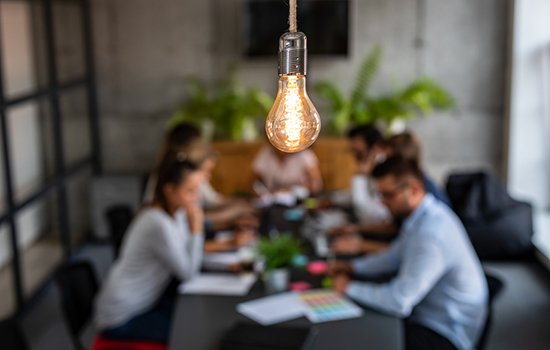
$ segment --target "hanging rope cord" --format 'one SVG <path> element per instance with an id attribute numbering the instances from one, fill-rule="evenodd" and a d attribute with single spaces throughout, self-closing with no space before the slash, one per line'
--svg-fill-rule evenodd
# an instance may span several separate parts
<path id="1" fill-rule="evenodd" d="M 293 33 L 297 32 L 297 0 L 290 0 L 289 5 L 289 30 L 292 34 Z"/>

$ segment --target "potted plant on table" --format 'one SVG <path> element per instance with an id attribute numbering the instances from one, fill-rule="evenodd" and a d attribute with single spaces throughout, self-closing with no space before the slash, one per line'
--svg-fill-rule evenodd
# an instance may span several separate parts
<path id="1" fill-rule="evenodd" d="M 265 268 L 263 278 L 265 284 L 266 292 L 270 294 L 281 292 L 287 290 L 290 277 L 290 269 L 298 257 L 302 255 L 303 251 L 300 241 L 291 235 L 286 234 L 282 234 L 275 238 L 261 238 L 257 247 L 257 253 L 260 260 L 263 261 Z"/>

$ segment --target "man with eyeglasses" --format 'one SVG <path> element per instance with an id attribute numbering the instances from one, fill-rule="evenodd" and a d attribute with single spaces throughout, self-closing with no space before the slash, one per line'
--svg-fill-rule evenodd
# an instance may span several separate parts
<path id="1" fill-rule="evenodd" d="M 394 217 L 403 219 L 399 236 L 386 251 L 349 261 L 336 261 L 329 265 L 329 273 L 333 275 L 333 286 L 335 290 L 343 293 L 360 303 L 378 310 L 405 318 L 406 350 L 427 349 L 474 349 L 481 334 L 487 315 L 488 288 L 482 268 L 461 222 L 449 207 L 425 192 L 422 175 L 416 163 L 399 156 L 392 156 L 372 171 L 382 200 Z M 369 278 L 387 274 L 397 274 L 390 282 L 379 284 L 350 280 L 350 274 Z"/>

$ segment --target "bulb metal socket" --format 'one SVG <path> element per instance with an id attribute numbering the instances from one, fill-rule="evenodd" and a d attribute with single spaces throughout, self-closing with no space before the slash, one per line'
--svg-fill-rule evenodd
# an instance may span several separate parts
<path id="1" fill-rule="evenodd" d="M 288 75 L 306 75 L 307 71 L 307 36 L 302 32 L 297 32 L 293 33 L 287 32 L 280 37 L 279 44 L 278 70 L 279 76 Z"/>

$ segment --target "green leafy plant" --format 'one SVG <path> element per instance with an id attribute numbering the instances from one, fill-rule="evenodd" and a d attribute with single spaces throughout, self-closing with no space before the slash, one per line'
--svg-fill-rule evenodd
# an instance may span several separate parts
<path id="1" fill-rule="evenodd" d="M 325 81 L 315 85 L 315 91 L 328 102 L 330 110 L 333 115 L 327 128 L 329 133 L 342 135 L 349 126 L 375 122 L 382 122 L 388 127 L 395 119 L 413 119 L 419 112 L 426 115 L 432 113 L 434 109 L 446 110 L 455 107 L 455 101 L 445 89 L 427 77 L 423 77 L 416 80 L 403 89 L 395 89 L 391 93 L 378 97 L 369 96 L 368 91 L 378 71 L 383 52 L 382 46 L 378 43 L 364 60 L 358 72 L 354 87 L 349 97 L 345 97 L 334 83 Z"/>
<path id="2" fill-rule="evenodd" d="M 258 119 L 264 119 L 267 115 L 273 102 L 270 96 L 256 88 L 245 88 L 236 81 L 236 68 L 230 68 L 225 77 L 218 81 L 210 87 L 203 81 L 196 78 L 188 79 L 188 85 L 191 96 L 173 115 L 169 122 L 169 127 L 173 127 L 183 122 L 201 124 L 209 119 L 215 126 L 214 136 L 219 139 L 242 140 L 245 123 Z"/>
<path id="3" fill-rule="evenodd" d="M 280 268 L 290 267 L 295 257 L 303 252 L 300 241 L 291 235 L 281 234 L 276 238 L 272 239 L 264 237 L 259 240 L 257 250 L 259 256 L 265 263 L 266 271 L 269 271 Z"/>

